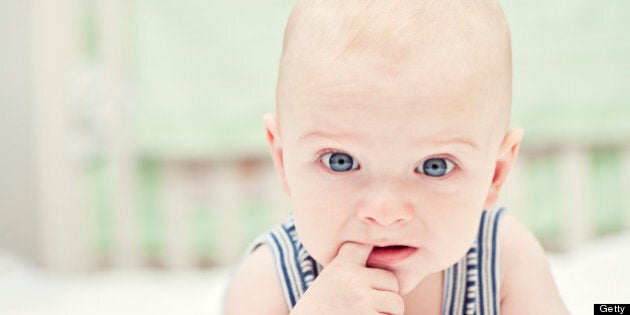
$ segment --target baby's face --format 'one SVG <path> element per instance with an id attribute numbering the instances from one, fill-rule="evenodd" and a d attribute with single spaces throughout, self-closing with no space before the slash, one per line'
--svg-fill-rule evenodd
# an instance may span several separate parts
<path id="1" fill-rule="evenodd" d="M 368 261 L 370 265 L 391 270 L 398 277 L 402 293 L 408 293 L 426 275 L 448 267 L 462 257 L 470 247 L 476 234 L 481 212 L 489 204 L 487 199 L 505 130 L 499 108 L 509 106 L 509 92 L 487 80 L 474 69 L 439 57 L 395 62 L 372 55 L 359 54 L 339 59 L 320 59 L 312 66 L 305 60 L 284 84 L 279 95 L 283 103 L 279 113 L 279 129 L 275 130 L 272 119 L 267 121 L 268 130 L 276 138 L 275 158 L 287 192 L 291 197 L 298 235 L 307 250 L 320 264 L 327 265 L 344 242 L 356 242 L 380 247 L 402 245 L 395 250 L 409 257 L 396 259 L 376 250 Z"/>

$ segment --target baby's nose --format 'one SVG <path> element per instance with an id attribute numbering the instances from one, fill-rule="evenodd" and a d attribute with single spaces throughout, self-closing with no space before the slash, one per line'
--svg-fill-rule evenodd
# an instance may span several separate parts
<path id="1" fill-rule="evenodd" d="M 363 221 L 372 224 L 377 224 L 383 226 L 388 226 L 396 224 L 401 224 L 410 221 L 414 215 L 414 209 L 412 204 L 402 191 L 391 191 L 392 186 L 389 190 L 372 191 L 363 199 L 357 205 L 357 216 Z"/>

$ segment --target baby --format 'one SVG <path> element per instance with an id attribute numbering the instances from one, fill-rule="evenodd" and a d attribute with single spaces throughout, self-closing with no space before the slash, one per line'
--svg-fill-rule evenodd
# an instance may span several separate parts
<path id="1" fill-rule="evenodd" d="M 285 193 L 292 199 L 293 213 L 284 223 L 258 239 L 235 274 L 227 295 L 225 310 L 227 314 L 498 314 L 567 314 L 539 243 L 525 227 L 494 205 L 515 159 L 524 133 L 518 128 L 509 129 L 511 98 L 511 52 L 508 26 L 498 2 L 491 0 L 303 0 L 296 5 L 287 25 L 277 88 L 277 114 L 264 116 L 270 150 Z"/>

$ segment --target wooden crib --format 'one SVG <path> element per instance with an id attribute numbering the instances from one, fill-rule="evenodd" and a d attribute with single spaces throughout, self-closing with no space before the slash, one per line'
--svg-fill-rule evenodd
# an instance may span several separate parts
<path id="1" fill-rule="evenodd" d="M 290 202 L 283 196 L 269 158 L 257 158 L 216 161 L 190 160 L 142 160 L 139 164 L 135 199 L 137 206 L 115 216 L 103 197 L 92 202 L 93 219 L 89 223 L 98 265 L 107 266 L 146 265 L 173 268 L 196 268 L 235 263 L 254 236 L 282 220 L 290 210 Z M 548 250 L 570 250 L 592 238 L 626 229 L 630 226 L 630 146 L 588 146 L 556 145 L 554 146 L 524 147 L 502 195 L 501 203 L 530 227 Z M 102 181 L 98 168 L 93 168 L 93 184 Z M 103 187 L 96 185 L 93 189 L 93 196 L 99 196 Z"/>

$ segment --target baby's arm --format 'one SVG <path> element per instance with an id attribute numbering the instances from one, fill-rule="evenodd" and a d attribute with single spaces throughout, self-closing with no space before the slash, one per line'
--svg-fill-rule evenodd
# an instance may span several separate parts
<path id="1" fill-rule="evenodd" d="M 539 243 L 529 230 L 512 217 L 505 215 L 500 222 L 500 258 L 501 280 L 501 312 L 505 314 L 569 314 L 562 301 L 552 276 L 543 250 Z"/>
<path id="2" fill-rule="evenodd" d="M 225 303 L 225 315 L 255 314 L 268 315 L 275 315 L 290 314 L 283 296 L 279 280 L 275 271 L 273 255 L 269 247 L 263 244 L 259 247 L 251 254 L 247 256 L 235 274 L 232 282 L 229 288 Z"/>
<path id="3" fill-rule="evenodd" d="M 372 246 L 347 242 L 343 244 L 337 255 L 315 280 L 290 313 L 295 315 L 312 314 L 342 314 L 346 315 L 365 314 L 387 314 L 402 315 L 404 308 L 404 301 L 398 293 L 398 283 L 394 274 L 385 270 L 365 267 L 365 263 L 372 249 Z M 237 272 L 228 292 L 226 303 L 225 314 L 230 315 L 251 314 L 274 315 L 288 314 L 290 310 L 286 306 L 274 267 L 272 254 L 268 247 L 262 246 L 251 255 L 247 257 Z"/>
<path id="4" fill-rule="evenodd" d="M 342 245 L 334 259 L 330 262 L 297 303 L 291 314 L 298 315 L 324 314 L 329 315 L 353 315 L 376 314 L 402 315 L 404 311 L 404 300 L 399 294 L 398 280 L 392 272 L 377 268 L 366 268 L 366 262 L 372 249 L 370 245 L 347 242 Z"/>

